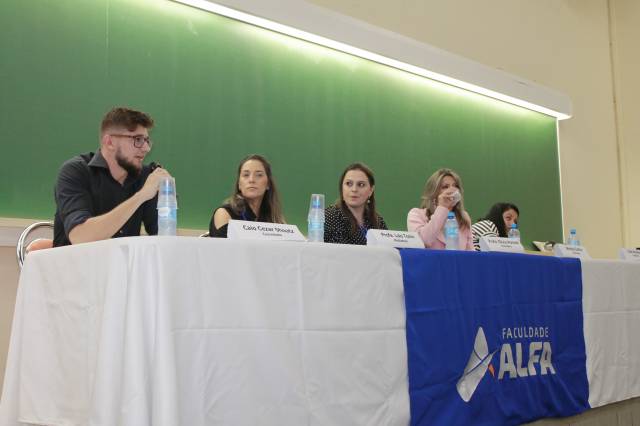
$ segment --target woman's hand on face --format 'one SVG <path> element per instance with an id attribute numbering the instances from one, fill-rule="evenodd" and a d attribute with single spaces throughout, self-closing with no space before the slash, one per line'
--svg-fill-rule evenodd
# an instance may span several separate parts
<path id="1" fill-rule="evenodd" d="M 454 197 L 454 193 L 458 191 L 458 189 L 454 187 L 446 190 L 440 193 L 438 197 L 438 205 L 445 207 L 449 210 L 452 210 L 459 201 Z"/>

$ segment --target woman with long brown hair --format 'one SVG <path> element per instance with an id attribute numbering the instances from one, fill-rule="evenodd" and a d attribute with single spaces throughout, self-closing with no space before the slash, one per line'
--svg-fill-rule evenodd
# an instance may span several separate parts
<path id="1" fill-rule="evenodd" d="M 257 221 L 275 223 L 286 223 L 283 215 L 279 195 L 269 162 L 263 156 L 255 154 L 242 159 L 238 167 L 237 177 L 233 193 L 223 204 L 215 210 L 210 223 L 209 232 L 211 237 L 226 238 L 229 220 L 233 219 L 238 220 Z"/>
<path id="2" fill-rule="evenodd" d="M 423 240 L 426 248 L 442 249 L 446 247 L 443 230 L 449 212 L 453 212 L 458 223 L 459 231 L 459 250 L 474 250 L 471 228 L 471 220 L 469 215 L 464 209 L 462 197 L 463 191 L 462 182 L 457 173 L 450 169 L 442 168 L 429 177 L 425 185 L 420 208 L 414 208 L 408 213 L 407 222 L 407 230 L 417 232 Z"/>
<path id="3" fill-rule="evenodd" d="M 344 170 L 339 181 L 339 198 L 335 204 L 325 209 L 325 242 L 344 244 L 353 244 L 366 245 L 366 235 L 368 229 L 388 229 L 384 219 L 376 212 L 375 187 L 375 179 L 372 170 L 363 163 L 353 163 Z"/>

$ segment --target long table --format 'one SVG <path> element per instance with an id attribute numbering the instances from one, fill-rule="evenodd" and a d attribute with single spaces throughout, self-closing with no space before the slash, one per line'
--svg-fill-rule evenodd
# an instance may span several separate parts
<path id="1" fill-rule="evenodd" d="M 187 237 L 144 237 L 119 239 L 37 252 L 28 255 L 20 280 L 0 409 L 0 425 L 13 426 L 29 424 L 60 425 L 328 425 L 409 425 L 410 413 L 402 263 L 395 249 L 304 243 L 245 242 Z M 636 338 L 640 312 L 640 265 L 611 261 L 582 262 L 584 324 L 590 403 L 592 407 L 640 395 L 640 344 Z"/>

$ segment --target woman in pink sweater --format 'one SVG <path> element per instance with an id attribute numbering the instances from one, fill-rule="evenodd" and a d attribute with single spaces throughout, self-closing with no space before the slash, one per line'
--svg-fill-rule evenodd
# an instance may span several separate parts
<path id="1" fill-rule="evenodd" d="M 463 189 L 460 177 L 451 169 L 442 168 L 437 171 L 427 180 L 422 196 L 422 201 L 420 207 L 411 209 L 407 218 L 407 230 L 417 232 L 423 240 L 426 248 L 437 249 L 445 249 L 445 241 L 443 231 L 447 216 L 450 211 L 454 212 L 459 226 L 459 250 L 474 250 L 471 228 L 471 220 L 469 215 L 464 209 L 462 198 Z"/>

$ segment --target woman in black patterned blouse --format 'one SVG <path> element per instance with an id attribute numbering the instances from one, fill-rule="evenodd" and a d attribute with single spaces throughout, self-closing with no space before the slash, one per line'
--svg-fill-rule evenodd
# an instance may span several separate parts
<path id="1" fill-rule="evenodd" d="M 375 180 L 372 171 L 362 163 L 355 163 L 348 166 L 342 174 L 339 183 L 340 198 L 336 203 L 325 210 L 325 228 L 324 241 L 330 243 L 366 245 L 366 234 L 368 229 L 388 229 L 384 219 L 376 212 L 374 191 L 375 187 Z"/>

